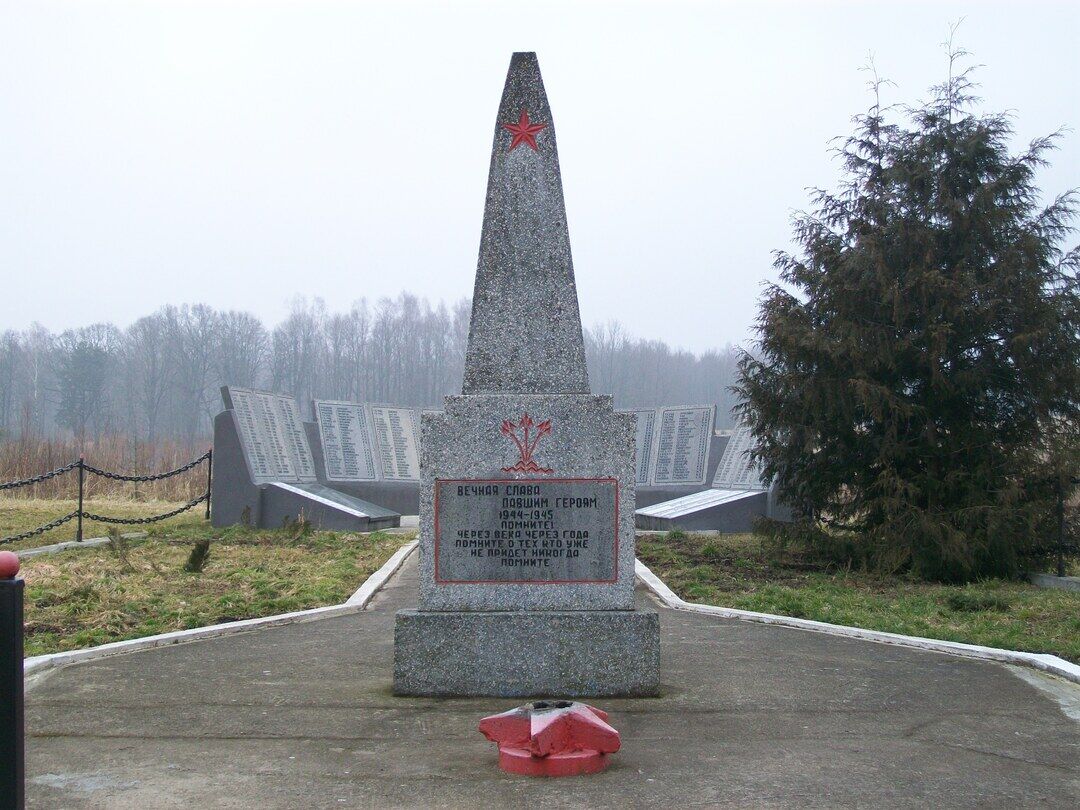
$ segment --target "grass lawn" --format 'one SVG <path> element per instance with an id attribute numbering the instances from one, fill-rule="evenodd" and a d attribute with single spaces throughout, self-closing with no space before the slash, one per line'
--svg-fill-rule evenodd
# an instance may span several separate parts
<path id="1" fill-rule="evenodd" d="M 26 656 L 85 647 L 154 634 L 341 603 L 411 536 L 385 533 L 357 534 L 323 531 L 258 530 L 236 527 L 213 531 L 205 521 L 189 521 L 182 525 L 152 527 L 148 538 L 24 559 L 21 574 L 26 580 Z M 210 538 L 209 558 L 199 574 L 183 570 L 196 541 Z"/>
<path id="2" fill-rule="evenodd" d="M 1080 663 L 1080 593 L 1037 588 L 1026 583 L 992 580 L 964 586 L 939 585 L 901 577 L 879 576 L 859 571 L 829 570 L 790 550 L 778 560 L 755 535 L 703 536 L 675 532 L 664 535 L 643 535 L 638 538 L 637 555 L 684 600 L 719 606 L 770 613 L 876 630 L 1032 652 L 1049 653 Z"/>
<path id="3" fill-rule="evenodd" d="M 0 498 L 0 538 L 18 534 L 40 526 L 77 509 L 77 500 Z M 181 506 L 181 502 L 152 500 L 142 501 L 120 498 L 95 498 L 84 501 L 84 511 L 109 517 L 130 518 L 151 516 L 168 512 Z M 0 545 L 0 549 L 17 550 L 76 540 L 76 520 L 71 520 L 61 526 L 25 540 Z M 170 527 L 206 525 L 204 504 L 198 504 L 189 511 L 156 524 L 119 526 L 121 532 L 145 531 L 148 525 Z M 84 520 L 84 539 L 107 536 L 110 525 Z"/>

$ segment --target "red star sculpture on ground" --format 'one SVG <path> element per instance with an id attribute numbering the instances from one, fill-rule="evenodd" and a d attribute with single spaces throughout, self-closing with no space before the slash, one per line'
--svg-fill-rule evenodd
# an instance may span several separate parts
<path id="1" fill-rule="evenodd" d="M 509 148 L 510 152 L 523 143 L 537 151 L 536 134 L 547 127 L 547 123 L 531 123 L 527 112 L 523 110 L 520 115 L 519 121 L 515 124 L 502 124 L 503 128 L 512 133 L 513 137 Z"/>
<path id="2" fill-rule="evenodd" d="M 537 701 L 509 711 L 483 718 L 478 726 L 482 734 L 499 745 L 499 767 L 510 773 L 533 776 L 564 776 L 599 772 L 606 768 L 610 760 L 609 754 L 619 751 L 621 745 L 619 733 L 607 723 L 608 713 L 586 704 L 569 701 Z"/>

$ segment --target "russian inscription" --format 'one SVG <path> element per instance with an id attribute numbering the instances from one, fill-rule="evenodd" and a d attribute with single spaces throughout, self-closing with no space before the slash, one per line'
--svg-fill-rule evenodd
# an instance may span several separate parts
<path id="1" fill-rule="evenodd" d="M 314 461 L 296 402 L 291 397 L 229 386 L 228 391 L 236 419 L 240 440 L 254 483 L 285 482 L 312 482 L 316 480 Z"/>
<path id="2" fill-rule="evenodd" d="M 417 444 L 418 412 L 413 409 L 371 405 L 370 412 L 382 479 L 389 481 L 419 481 L 419 465 Z"/>
<path id="3" fill-rule="evenodd" d="M 526 479 L 522 480 L 436 480 L 435 487 L 436 581 L 440 583 L 485 582 L 529 583 L 612 582 L 617 578 L 618 495 L 616 479 Z"/>
<path id="4" fill-rule="evenodd" d="M 754 446 L 753 434 L 748 426 L 740 425 L 733 433 L 729 439 L 715 473 L 712 488 L 739 490 L 764 490 L 768 488 L 762 479 L 760 466 L 754 462 L 749 454 Z"/>
<path id="5" fill-rule="evenodd" d="M 696 406 L 692 407 L 663 407 L 658 410 L 657 417 L 652 483 L 656 485 L 675 484 L 705 484 L 715 411 L 715 406 Z"/>
<path id="6" fill-rule="evenodd" d="M 636 410 L 631 412 L 637 415 L 635 442 L 636 486 L 645 486 L 651 484 L 653 472 L 653 458 L 654 430 L 656 418 L 656 410 Z"/>
<path id="7" fill-rule="evenodd" d="M 327 481 L 372 481 L 378 479 L 378 470 L 372 446 L 371 419 L 365 404 L 352 402 L 315 400 L 315 411 L 322 447 Z"/>

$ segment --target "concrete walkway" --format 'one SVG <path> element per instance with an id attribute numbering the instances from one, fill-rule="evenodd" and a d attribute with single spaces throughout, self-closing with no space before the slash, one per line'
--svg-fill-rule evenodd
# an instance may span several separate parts
<path id="1" fill-rule="evenodd" d="M 1026 670 L 813 633 L 662 610 L 664 696 L 653 700 L 599 700 L 624 738 L 610 770 L 598 776 L 546 781 L 504 775 L 496 768 L 494 747 L 475 730 L 480 716 L 514 706 L 516 701 L 403 699 L 390 695 L 393 612 L 414 602 L 416 583 L 414 556 L 363 613 L 125 655 L 46 672 L 30 683 L 27 696 L 29 808 L 258 808 L 411 807 L 646 807 L 1027 806 L 1076 807 L 1080 796 L 1080 724 L 1064 712 L 1080 717 L 1080 687 Z"/>

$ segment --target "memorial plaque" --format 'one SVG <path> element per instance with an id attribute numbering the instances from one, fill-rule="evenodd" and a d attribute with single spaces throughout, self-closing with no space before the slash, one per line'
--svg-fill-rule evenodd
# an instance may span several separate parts
<path id="1" fill-rule="evenodd" d="M 658 409 L 654 443 L 652 484 L 656 485 L 677 484 L 705 484 L 716 406 L 691 406 L 687 407 L 663 407 Z"/>
<path id="2" fill-rule="evenodd" d="M 650 484 L 653 472 L 654 429 L 656 418 L 656 410 L 634 410 L 625 412 L 637 414 L 637 422 L 635 445 L 636 485 L 645 486 Z"/>
<path id="3" fill-rule="evenodd" d="M 316 478 L 313 458 L 296 402 L 292 398 L 271 393 L 241 388 L 227 387 L 228 396 L 235 415 L 240 439 L 253 481 L 257 484 L 281 481 L 314 482 Z"/>
<path id="4" fill-rule="evenodd" d="M 389 481 L 419 481 L 418 434 L 419 412 L 413 409 L 386 406 L 370 405 L 369 409 L 377 453 L 377 457 L 382 479 Z"/>
<path id="5" fill-rule="evenodd" d="M 719 489 L 744 490 L 767 490 L 767 484 L 762 480 L 760 466 L 752 461 L 748 454 L 755 444 L 750 428 L 746 426 L 738 426 L 730 438 L 715 472 L 712 487 Z"/>
<path id="6" fill-rule="evenodd" d="M 326 477 L 327 481 L 373 481 L 378 479 L 378 469 L 373 448 L 371 418 L 367 408 L 363 403 L 336 401 L 315 400 L 315 413 L 323 450 Z"/>
<path id="7" fill-rule="evenodd" d="M 435 482 L 436 583 L 511 583 L 532 584 L 616 582 L 618 520 L 617 483 L 615 479 L 532 479 L 524 480 L 439 480 Z"/>

